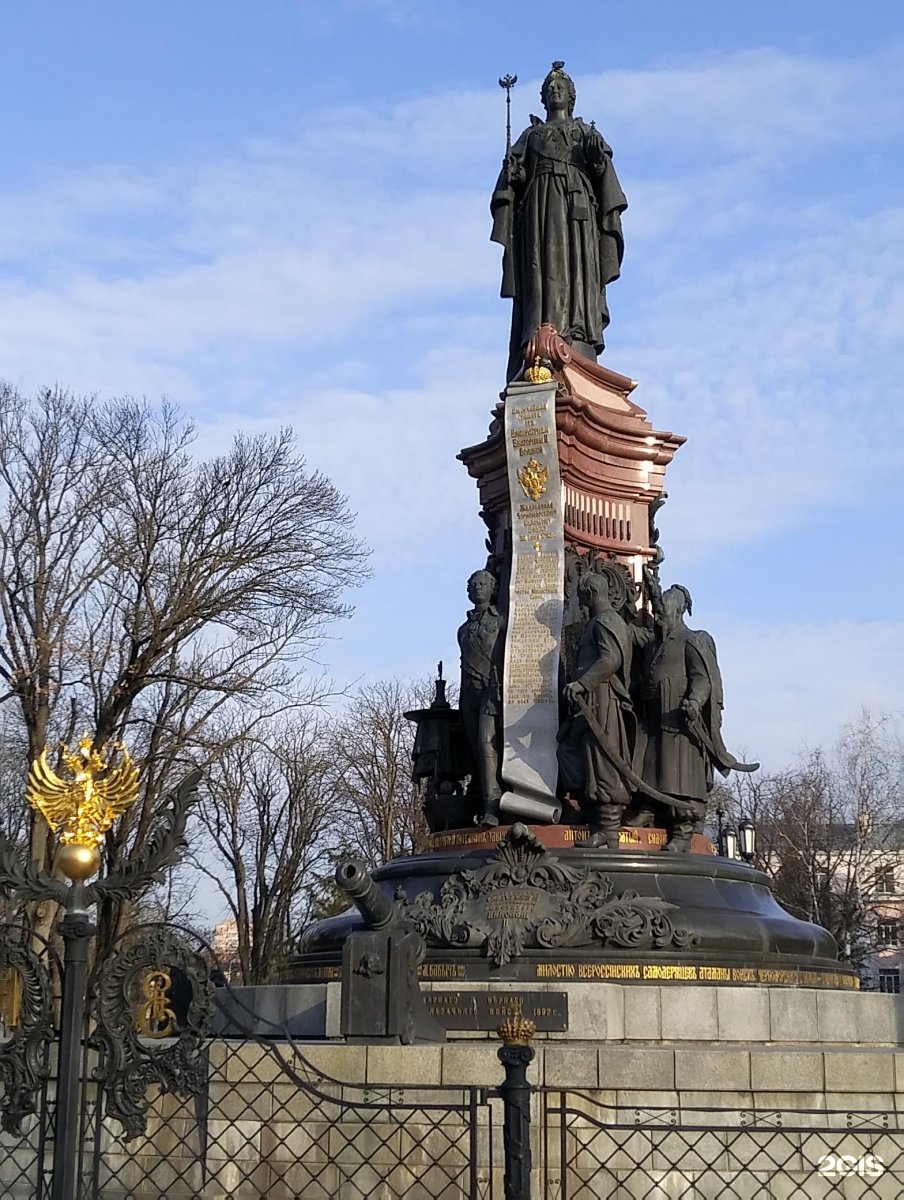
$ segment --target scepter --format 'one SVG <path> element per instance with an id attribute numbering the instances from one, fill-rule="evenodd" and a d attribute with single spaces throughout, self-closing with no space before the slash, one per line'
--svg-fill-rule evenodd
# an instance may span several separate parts
<path id="1" fill-rule="evenodd" d="M 508 74 L 498 79 L 499 86 L 503 88 L 506 92 L 507 119 L 506 120 L 506 161 L 509 157 L 511 152 L 511 90 L 517 82 L 518 76 Z"/>

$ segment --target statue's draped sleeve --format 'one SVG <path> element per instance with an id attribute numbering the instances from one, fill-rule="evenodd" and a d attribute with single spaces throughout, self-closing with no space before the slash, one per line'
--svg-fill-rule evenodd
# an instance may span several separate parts
<path id="1" fill-rule="evenodd" d="M 597 654 L 596 660 L 579 675 L 578 682 L 591 691 L 605 684 L 609 685 L 621 701 L 629 702 L 629 697 L 623 677 L 630 672 L 631 644 L 629 632 L 623 620 L 613 612 L 605 612 L 592 619 L 590 628 Z"/>
<path id="2" fill-rule="evenodd" d="M 509 181 L 506 165 L 504 163 L 491 198 L 490 207 L 493 223 L 490 240 L 503 246 L 503 259 L 501 293 L 502 298 L 512 298 L 516 296 L 514 249 L 513 243 L 515 210 L 518 199 L 516 191 Z M 512 147 L 510 157 L 524 169 L 530 129 L 526 129 Z"/>
<path id="3" fill-rule="evenodd" d="M 603 166 L 599 174 L 595 173 L 594 190 L 598 206 L 597 218 L 600 237 L 600 257 L 601 281 L 604 286 L 618 278 L 624 253 L 624 243 L 621 220 L 621 215 L 627 207 L 627 200 L 618 180 L 612 161 L 612 150 L 605 141 L 601 138 L 604 155 Z"/>

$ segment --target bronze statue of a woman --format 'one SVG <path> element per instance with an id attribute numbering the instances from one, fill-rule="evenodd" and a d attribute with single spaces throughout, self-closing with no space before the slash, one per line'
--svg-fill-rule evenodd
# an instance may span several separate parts
<path id="1" fill-rule="evenodd" d="M 491 202 L 493 229 L 490 239 L 504 246 L 502 296 L 514 299 L 508 377 L 512 379 L 522 370 L 524 347 L 538 326 L 549 322 L 581 354 L 595 361 L 603 346 L 603 330 L 610 323 L 604 287 L 618 277 L 623 254 L 621 214 L 628 205 L 612 166 L 612 151 L 593 125 L 574 117 L 575 86 L 558 60 L 540 87 L 547 120 L 531 116 L 531 126 L 523 132 L 507 154 Z"/>

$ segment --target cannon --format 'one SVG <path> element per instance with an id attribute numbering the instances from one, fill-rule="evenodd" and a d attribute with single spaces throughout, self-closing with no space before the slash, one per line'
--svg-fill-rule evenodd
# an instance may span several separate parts
<path id="1" fill-rule="evenodd" d="M 425 943 L 410 923 L 399 914 L 400 906 L 387 899 L 361 860 L 349 859 L 338 864 L 335 874 L 336 883 L 352 900 L 362 915 L 366 929 L 350 933 L 343 946 L 340 1028 L 342 1035 L 350 1041 L 365 1041 L 382 1038 L 406 1044 L 416 1041 L 445 1041 L 445 1030 L 427 1010 L 418 980 L 418 968 L 425 955 Z"/>
<path id="2" fill-rule="evenodd" d="M 348 895 L 360 912 L 367 929 L 374 930 L 381 930 L 391 922 L 395 913 L 394 906 L 377 885 L 364 863 L 357 859 L 348 859 L 338 864 L 335 873 L 335 879 L 338 887 Z"/>

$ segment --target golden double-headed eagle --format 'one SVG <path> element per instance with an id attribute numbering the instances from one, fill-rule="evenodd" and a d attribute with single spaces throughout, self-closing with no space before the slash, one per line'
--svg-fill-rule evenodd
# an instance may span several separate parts
<path id="1" fill-rule="evenodd" d="M 517 470 L 517 478 L 525 494 L 533 501 L 537 501 L 545 494 L 549 475 L 549 468 L 542 464 L 536 459 L 532 457 L 525 466 Z"/>
<path id="2" fill-rule="evenodd" d="M 122 743 L 108 743 L 100 752 L 93 750 L 93 739 L 85 733 L 72 752 L 65 743 L 60 746 L 61 764 L 70 777 L 62 778 L 48 765 L 46 749 L 31 765 L 26 790 L 27 802 L 44 817 L 52 830 L 60 833 L 60 843 L 99 847 L 107 830 L 136 800 L 138 793 L 138 770 Z"/>

